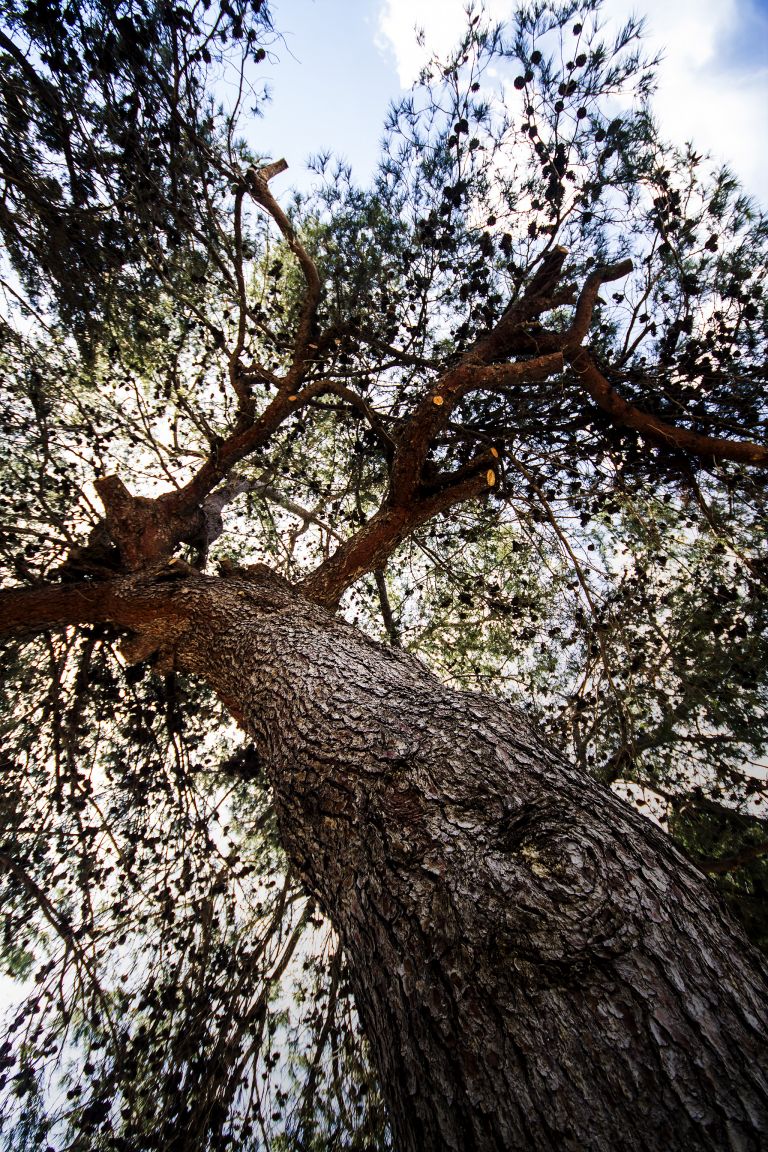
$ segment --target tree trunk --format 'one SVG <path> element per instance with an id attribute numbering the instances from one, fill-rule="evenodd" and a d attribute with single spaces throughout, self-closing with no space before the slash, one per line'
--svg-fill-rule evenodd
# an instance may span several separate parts
<path id="1" fill-rule="evenodd" d="M 414 658 L 379 645 L 272 582 L 198 581 L 183 589 L 192 626 L 181 639 L 177 653 L 182 666 L 205 677 L 249 730 L 273 787 L 284 846 L 339 933 L 349 957 L 356 999 L 388 1103 L 399 1152 L 499 1149 L 662 1152 L 765 1148 L 768 1137 L 766 970 L 701 874 L 677 852 L 663 833 L 544 744 L 521 713 L 495 699 L 447 689 Z"/>

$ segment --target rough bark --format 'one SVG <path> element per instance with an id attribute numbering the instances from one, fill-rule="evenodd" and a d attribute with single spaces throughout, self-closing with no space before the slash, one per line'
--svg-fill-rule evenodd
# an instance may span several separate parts
<path id="1" fill-rule="evenodd" d="M 268 582 L 190 580 L 179 593 L 185 607 L 175 618 L 177 660 L 190 671 L 204 676 L 248 729 L 274 788 L 284 846 L 339 932 L 349 956 L 357 1002 L 381 1077 L 400 1151 L 496 1149 L 684 1152 L 765 1147 L 768 1134 L 766 975 L 763 963 L 722 909 L 706 879 L 677 852 L 663 833 L 546 747 L 519 712 L 494 699 L 448 690 L 411 656 L 376 645 L 287 589 Z"/>

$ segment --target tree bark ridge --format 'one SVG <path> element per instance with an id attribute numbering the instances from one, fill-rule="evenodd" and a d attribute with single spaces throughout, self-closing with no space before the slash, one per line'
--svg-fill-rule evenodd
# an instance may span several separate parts
<path id="1" fill-rule="evenodd" d="M 477 1149 L 638 1150 L 760 1149 L 768 1135 L 764 964 L 723 911 L 704 877 L 646 820 L 542 745 L 524 717 L 500 701 L 446 689 L 412 657 L 374 644 L 312 605 L 268 583 L 221 590 L 182 639 L 179 658 L 238 708 L 273 785 L 285 848 L 338 930 L 349 956 L 356 998 L 390 1106 L 398 1149 Z"/>

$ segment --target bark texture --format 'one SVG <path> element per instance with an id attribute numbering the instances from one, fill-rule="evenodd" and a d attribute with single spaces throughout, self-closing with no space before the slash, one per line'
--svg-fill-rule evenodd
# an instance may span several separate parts
<path id="1" fill-rule="evenodd" d="M 545 746 L 520 713 L 494 699 L 446 689 L 416 659 L 377 644 L 272 581 L 196 579 L 179 588 L 175 621 L 177 660 L 212 684 L 249 731 L 273 785 L 284 845 L 339 932 L 350 959 L 356 997 L 390 1108 L 399 1152 L 513 1150 L 691 1152 L 702 1149 L 756 1152 L 768 1143 L 767 981 L 763 961 L 724 912 L 705 878 L 676 851 L 663 833 Z"/>

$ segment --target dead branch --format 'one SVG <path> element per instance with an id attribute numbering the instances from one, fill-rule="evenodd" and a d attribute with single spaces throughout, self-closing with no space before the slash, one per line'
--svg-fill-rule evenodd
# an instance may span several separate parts
<path id="1" fill-rule="evenodd" d="M 306 284 L 306 294 L 296 334 L 292 364 L 282 382 L 282 390 L 294 391 L 304 378 L 309 360 L 309 346 L 312 339 L 317 309 L 321 293 L 321 283 L 315 264 L 300 241 L 292 224 L 270 191 L 268 185 L 269 179 L 288 168 L 286 160 L 280 160 L 259 169 L 251 168 L 246 174 L 247 187 L 252 197 L 274 220 L 289 247 L 299 262 Z"/>

